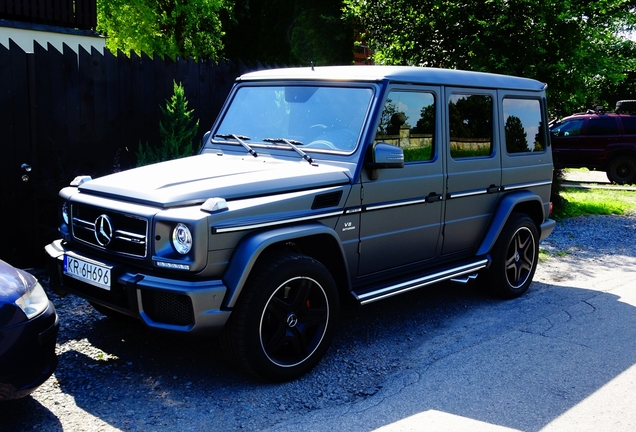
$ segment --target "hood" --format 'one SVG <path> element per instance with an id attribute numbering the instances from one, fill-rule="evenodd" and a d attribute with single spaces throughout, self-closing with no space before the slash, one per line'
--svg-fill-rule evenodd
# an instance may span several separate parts
<path id="1" fill-rule="evenodd" d="M 295 161 L 276 159 L 266 156 L 253 157 L 249 155 L 243 156 L 226 155 L 207 153 L 200 155 L 169 161 L 130 170 L 95 179 L 82 184 L 78 189 L 82 192 L 166 208 L 200 203 L 209 198 L 218 197 L 228 200 L 266 195 L 305 189 L 346 184 L 350 182 L 346 169 L 331 165 L 313 165 L 302 159 Z"/>
<path id="2" fill-rule="evenodd" d="M 8 303 L 12 303 L 31 289 L 36 284 L 36 280 L 34 276 L 22 270 L 17 269 L 0 259 L 0 305 Z"/>

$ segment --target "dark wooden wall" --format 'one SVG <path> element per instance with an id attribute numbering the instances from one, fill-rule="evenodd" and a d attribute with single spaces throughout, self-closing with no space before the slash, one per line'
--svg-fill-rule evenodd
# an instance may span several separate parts
<path id="1" fill-rule="evenodd" d="M 57 192 L 77 175 L 84 174 L 95 177 L 134 167 L 139 142 L 157 143 L 159 139 L 160 106 L 164 106 L 173 93 L 173 81 L 182 83 L 191 109 L 199 120 L 198 141 L 210 127 L 217 115 L 236 77 L 245 72 L 269 67 L 258 64 L 246 65 L 240 62 L 220 62 L 186 59 L 166 59 L 156 56 L 103 53 L 96 50 L 75 52 L 66 45 L 61 53 L 50 45 L 46 48 L 36 45 L 33 53 L 26 53 L 12 41 L 8 49 L 0 44 L 0 233 L 0 258 L 20 267 L 41 265 L 44 244 L 57 237 Z"/>

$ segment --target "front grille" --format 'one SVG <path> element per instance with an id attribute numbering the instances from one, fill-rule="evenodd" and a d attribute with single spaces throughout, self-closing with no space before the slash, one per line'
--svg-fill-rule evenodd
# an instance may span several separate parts
<path id="1" fill-rule="evenodd" d="M 140 217 L 103 209 L 82 204 L 73 204 L 71 208 L 73 237 L 81 242 L 103 250 L 118 254 L 144 258 L 147 253 L 147 230 L 148 224 L 146 219 Z M 99 216 L 107 216 L 112 226 L 112 233 L 108 233 L 110 241 L 106 242 L 102 236 L 99 242 L 96 233 L 96 224 Z"/>
<path id="2" fill-rule="evenodd" d="M 172 293 L 168 293 L 150 290 L 143 290 L 142 294 L 143 310 L 152 320 L 156 322 L 183 326 L 192 324 L 193 320 L 193 309 L 191 301 L 188 296 Z"/>

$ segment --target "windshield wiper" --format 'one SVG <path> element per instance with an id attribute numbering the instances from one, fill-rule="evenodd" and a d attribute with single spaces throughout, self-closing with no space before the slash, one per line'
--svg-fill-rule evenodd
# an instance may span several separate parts
<path id="1" fill-rule="evenodd" d="M 240 143 L 248 152 L 250 154 L 256 157 L 259 155 L 244 141 L 251 139 L 249 137 L 241 135 L 231 134 L 218 134 L 214 136 L 217 137 L 225 139 L 234 139 Z"/>
<path id="2" fill-rule="evenodd" d="M 284 143 L 288 145 L 304 159 L 311 164 L 314 163 L 313 159 L 301 149 L 296 146 L 304 144 L 300 141 L 285 139 L 287 138 L 266 138 L 262 140 L 266 142 L 277 143 Z"/>

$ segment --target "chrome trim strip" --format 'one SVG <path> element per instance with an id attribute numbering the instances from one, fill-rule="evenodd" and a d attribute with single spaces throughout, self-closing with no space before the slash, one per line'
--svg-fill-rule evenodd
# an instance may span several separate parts
<path id="1" fill-rule="evenodd" d="M 530 187 L 549 185 L 553 182 L 551 181 L 537 181 L 539 182 L 534 182 L 516 185 L 510 186 L 502 186 L 503 191 L 520 189 Z"/>
<path id="2" fill-rule="evenodd" d="M 448 199 L 451 199 L 464 197 L 481 195 L 484 194 L 488 194 L 487 189 L 482 189 L 484 190 L 480 190 L 464 192 L 450 193 L 447 195 Z"/>
<path id="3" fill-rule="evenodd" d="M 397 202 L 395 203 L 381 204 L 366 206 L 365 209 L 366 211 L 370 211 L 388 208 L 398 207 L 412 205 L 417 204 L 426 203 L 426 198 L 421 198 L 413 200 Z"/>
<path id="4" fill-rule="evenodd" d="M 344 213 L 340 210 L 341 211 L 320 214 L 318 215 L 294 218 L 249 225 L 237 226 L 233 227 L 221 228 L 217 228 L 213 227 L 214 233 L 223 233 L 254 229 L 285 224 L 290 223 L 306 221 L 319 219 L 327 217 L 338 216 L 342 215 Z"/>
<path id="5" fill-rule="evenodd" d="M 416 289 L 438 282 L 456 277 L 485 268 L 488 264 L 488 259 L 483 259 L 476 262 L 430 275 L 410 281 L 390 286 L 371 292 L 363 294 L 359 296 L 354 293 L 354 296 L 359 300 L 362 305 Z"/>

